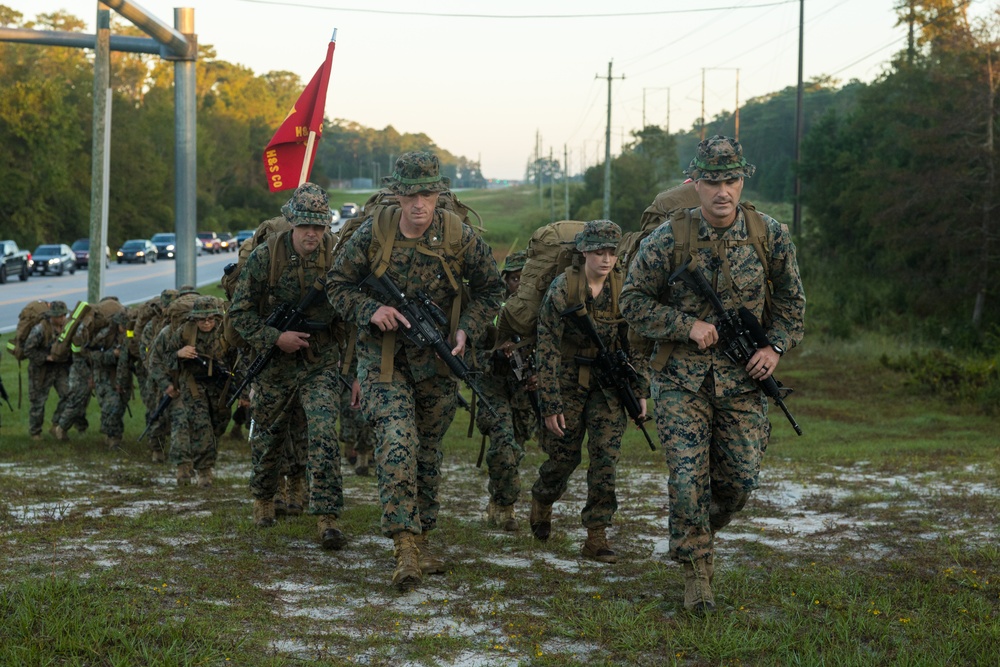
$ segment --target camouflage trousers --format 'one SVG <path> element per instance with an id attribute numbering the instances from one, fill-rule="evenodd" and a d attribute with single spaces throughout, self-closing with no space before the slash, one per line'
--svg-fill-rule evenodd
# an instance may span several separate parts
<path id="1" fill-rule="evenodd" d="M 43 427 L 45 406 L 51 389 L 55 389 L 59 399 L 52 416 L 52 425 L 58 424 L 66 408 L 66 399 L 69 387 L 69 364 L 53 364 L 47 363 L 41 365 L 29 364 L 28 369 L 29 395 L 29 435 L 40 435 Z"/>
<path id="2" fill-rule="evenodd" d="M 362 454 L 374 452 L 374 434 L 371 426 L 361 410 L 355 410 L 350 407 L 351 391 L 341 383 L 340 410 L 340 438 L 344 452 L 349 452 L 352 448 L 357 453 Z"/>
<path id="3" fill-rule="evenodd" d="M 168 409 L 169 419 L 170 429 L 170 441 L 169 460 L 174 466 L 190 462 L 197 471 L 215 467 L 217 456 L 217 439 L 213 430 L 211 410 L 215 407 L 206 398 L 203 388 L 192 380 L 189 375 L 183 374 L 175 385 L 180 395 L 172 400 Z"/>
<path id="4" fill-rule="evenodd" d="M 669 471 L 669 502 L 670 558 L 681 563 L 706 558 L 713 553 L 714 533 L 730 522 L 733 515 L 744 507 L 752 490 L 757 488 L 760 465 L 770 431 L 765 400 L 761 392 L 750 392 L 731 397 L 716 397 L 711 373 L 697 393 L 681 390 L 669 382 L 659 383 L 654 378 L 655 413 L 658 435 L 663 446 Z"/>
<path id="5" fill-rule="evenodd" d="M 561 390 L 566 427 L 564 437 L 559 437 L 544 427 L 540 429 L 540 446 L 548 458 L 540 467 L 538 479 L 532 487 L 532 497 L 545 505 L 554 504 L 565 492 L 570 476 L 582 461 L 582 446 L 586 435 L 589 462 L 587 476 L 587 499 L 581 514 L 582 524 L 589 529 L 609 526 L 618 506 L 616 494 L 616 469 L 627 418 L 618 400 L 599 389 L 585 390 L 577 385 L 563 382 Z"/>
<path id="6" fill-rule="evenodd" d="M 443 455 L 442 440 L 457 411 L 456 382 L 448 377 L 435 376 L 419 382 L 413 380 L 408 370 L 396 364 L 391 383 L 377 383 L 377 373 L 361 380 L 362 410 L 372 425 L 375 435 L 375 456 L 382 509 L 381 528 L 384 535 L 390 537 L 403 531 L 417 534 L 435 529 L 439 508 L 438 495 Z"/>
<path id="7" fill-rule="evenodd" d="M 169 441 L 171 426 L 170 418 L 164 414 L 150 429 L 148 435 L 151 451 L 165 451 L 164 443 Z M 154 411 L 163 397 L 152 378 L 147 374 L 145 380 L 140 380 L 140 396 L 146 408 L 147 416 Z"/>
<path id="8" fill-rule="evenodd" d="M 82 430 L 89 427 L 86 415 L 91 396 L 91 384 L 92 376 L 89 362 L 81 357 L 75 355 L 70 367 L 68 382 L 68 388 L 65 401 L 65 408 L 59 420 L 58 425 L 68 432 L 74 426 Z"/>
<path id="9" fill-rule="evenodd" d="M 94 386 L 101 412 L 101 422 L 100 431 L 109 437 L 120 438 L 124 431 L 124 424 L 125 402 L 116 385 L 114 367 L 109 367 L 99 364 L 94 364 Z"/>
<path id="10" fill-rule="evenodd" d="M 250 483 L 251 494 L 257 499 L 272 499 L 277 491 L 279 476 L 289 473 L 289 466 L 295 463 L 295 447 L 302 443 L 297 434 L 305 433 L 307 445 L 306 467 L 309 481 L 309 513 L 340 516 L 344 506 L 340 448 L 336 431 L 339 396 L 337 369 L 320 367 L 295 374 L 295 368 L 286 364 L 276 368 L 268 368 L 268 376 L 255 384 L 250 408 L 255 422 L 254 436 L 251 440 L 252 471 Z M 292 383 L 281 382 L 290 375 Z"/>
<path id="11" fill-rule="evenodd" d="M 489 439 L 489 445 L 484 457 L 489 475 L 488 490 L 490 499 L 498 506 L 505 507 L 515 504 L 519 500 L 521 487 L 520 483 L 519 466 L 525 454 L 524 443 L 537 431 L 537 418 L 523 389 L 516 379 L 508 376 L 488 374 L 483 376 L 480 387 L 490 404 L 500 416 L 494 417 L 481 408 L 477 413 L 476 422 L 481 433 Z"/>

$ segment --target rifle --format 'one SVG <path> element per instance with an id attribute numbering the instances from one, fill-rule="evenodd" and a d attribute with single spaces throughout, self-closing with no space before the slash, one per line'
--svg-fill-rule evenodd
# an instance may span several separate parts
<path id="1" fill-rule="evenodd" d="M 608 349 L 587 312 L 585 304 L 580 303 L 560 313 L 562 317 L 576 315 L 571 321 L 598 347 L 598 353 L 593 359 L 578 356 L 574 357 L 578 363 L 592 365 L 597 371 L 597 379 L 603 387 L 614 390 L 630 418 L 642 432 L 651 450 L 656 451 L 655 446 L 645 426 L 646 419 L 641 417 L 642 409 L 632 387 L 638 378 L 637 373 L 628 360 L 624 350 L 620 349 L 614 352 Z"/>
<path id="2" fill-rule="evenodd" d="M 465 382 L 485 409 L 495 418 L 499 415 L 483 396 L 473 378 L 474 373 L 461 358 L 452 354 L 451 349 L 437 326 L 447 326 L 447 317 L 424 291 L 418 291 L 415 300 L 408 297 L 395 284 L 386 272 L 377 278 L 374 273 L 370 273 L 360 285 L 370 288 L 383 303 L 395 303 L 396 309 L 400 311 L 410 324 L 410 328 L 400 327 L 406 338 L 418 348 L 432 347 L 439 358 L 443 360 L 454 375 Z"/>
<path id="3" fill-rule="evenodd" d="M 2 379 L 0 379 L 0 397 L 8 406 L 12 413 L 14 410 L 10 402 L 9 395 L 3 384 Z"/>
<path id="4" fill-rule="evenodd" d="M 719 296 L 693 260 L 679 268 L 669 277 L 668 284 L 673 285 L 678 280 L 683 280 L 709 301 L 717 316 L 716 328 L 719 336 L 719 345 L 726 357 L 741 368 L 745 368 L 757 349 L 771 346 L 766 333 L 757 318 L 744 306 L 740 306 L 738 310 L 726 309 Z M 783 385 L 772 376 L 763 381 L 755 380 L 756 384 L 779 406 L 797 434 L 801 437 L 802 431 L 784 403 L 781 391 Z M 791 393 L 789 388 L 785 394 Z"/>
<path id="5" fill-rule="evenodd" d="M 521 341 L 521 336 L 515 335 L 510 339 L 515 345 L 511 352 L 511 356 L 507 357 L 502 350 L 498 349 L 495 354 L 509 364 L 510 368 L 518 382 L 526 386 L 536 374 L 533 355 L 526 360 L 521 353 L 521 348 L 517 346 Z M 539 423 L 542 422 L 539 393 L 537 389 L 528 392 L 528 398 Z"/>
<path id="6" fill-rule="evenodd" d="M 146 427 L 137 440 L 137 442 L 141 442 L 154 424 L 158 421 L 172 401 L 172 397 L 168 394 L 164 394 L 159 402 L 153 412 L 147 415 L 146 423 Z"/>
<path id="7" fill-rule="evenodd" d="M 264 326 L 276 328 L 280 332 L 293 330 L 306 320 L 305 312 L 319 296 L 323 295 L 323 283 L 318 279 L 294 308 L 285 303 L 279 304 L 264 322 Z M 242 382 L 232 395 L 226 400 L 226 408 L 231 408 L 236 399 L 251 382 L 265 369 L 280 348 L 275 345 L 258 355 L 250 365 Z"/>

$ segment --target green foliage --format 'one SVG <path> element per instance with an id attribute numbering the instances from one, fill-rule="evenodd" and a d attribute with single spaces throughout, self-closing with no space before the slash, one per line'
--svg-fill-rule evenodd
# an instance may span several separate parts
<path id="1" fill-rule="evenodd" d="M 913 352 L 904 357 L 894 358 L 884 355 L 880 362 L 888 368 L 906 373 L 908 377 L 907 383 L 923 393 L 937 394 L 953 401 L 976 404 L 984 413 L 993 415 L 1000 414 L 1000 355 L 989 358 L 961 358 L 938 348 L 925 353 Z"/>

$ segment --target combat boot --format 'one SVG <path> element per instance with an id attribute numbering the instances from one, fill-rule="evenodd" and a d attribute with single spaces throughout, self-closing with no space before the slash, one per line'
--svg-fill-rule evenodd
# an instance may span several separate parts
<path id="1" fill-rule="evenodd" d="M 121 449 L 122 438 L 119 436 L 108 436 L 106 439 L 106 443 L 109 449 Z"/>
<path id="2" fill-rule="evenodd" d="M 255 499 L 253 509 L 253 520 L 256 527 L 263 528 L 274 526 L 276 522 L 275 517 L 275 510 L 273 500 L 267 500 Z"/>
<path id="3" fill-rule="evenodd" d="M 617 563 L 618 559 L 617 555 L 610 546 L 607 540 L 604 527 L 598 528 L 587 528 L 588 536 L 582 547 L 582 555 L 587 558 L 595 560 L 599 562 L 611 564 Z"/>
<path id="4" fill-rule="evenodd" d="M 30 436 L 32 441 L 38 441 L 42 440 L 42 438 L 41 434 L 33 434 Z"/>
<path id="5" fill-rule="evenodd" d="M 177 486 L 186 486 L 191 483 L 194 472 L 192 463 L 188 462 L 184 463 L 178 464 L 176 474 Z"/>
<path id="6" fill-rule="evenodd" d="M 286 513 L 291 516 L 297 516 L 302 514 L 308 504 L 308 487 L 305 473 L 287 480 L 285 499 L 286 505 Z"/>
<path id="7" fill-rule="evenodd" d="M 415 542 L 415 535 L 404 531 L 393 536 L 394 542 L 394 555 L 396 559 L 396 567 L 393 573 L 392 580 L 393 586 L 402 592 L 410 591 L 422 582 L 422 573 L 419 562 L 420 558 L 419 549 Z"/>
<path id="8" fill-rule="evenodd" d="M 415 543 L 419 551 L 419 565 L 423 575 L 442 574 L 446 572 L 446 565 L 444 560 L 433 553 L 428 544 L 428 538 L 425 532 L 415 536 Z"/>
<path id="9" fill-rule="evenodd" d="M 515 514 L 514 504 L 507 506 L 497 506 L 497 523 L 504 531 L 511 532 L 515 532 L 519 530 L 519 526 Z"/>
<path id="10" fill-rule="evenodd" d="M 199 488 L 211 488 L 213 484 L 214 473 L 213 468 L 205 468 L 197 471 L 198 479 L 197 484 Z"/>
<path id="11" fill-rule="evenodd" d="M 320 542 L 323 549 L 337 551 L 343 549 L 347 542 L 346 536 L 336 525 L 336 518 L 332 515 L 319 515 L 317 521 L 317 526 Z"/>
<path id="12" fill-rule="evenodd" d="M 231 429 L 228 434 L 228 439 L 235 441 L 241 441 L 245 440 L 242 429 L 242 425 L 234 423 Z"/>
<path id="13" fill-rule="evenodd" d="M 486 523 L 488 527 L 498 527 L 497 513 L 498 507 L 491 498 L 488 502 L 486 510 Z"/>
<path id="14" fill-rule="evenodd" d="M 63 428 L 60 425 L 56 424 L 52 426 L 50 433 L 59 441 L 67 441 L 69 440 L 68 436 Z"/>
<path id="15" fill-rule="evenodd" d="M 371 452 L 359 452 L 356 454 L 355 473 L 359 476 L 369 476 L 369 468 L 371 460 Z"/>
<path id="16" fill-rule="evenodd" d="M 529 523 L 533 534 L 536 539 L 544 541 L 549 538 L 551 531 L 551 515 L 552 505 L 544 505 L 533 497 L 529 518 Z"/>
<path id="17" fill-rule="evenodd" d="M 274 508 L 276 516 L 284 516 L 288 514 L 288 505 L 287 498 L 288 492 L 286 478 L 284 477 L 279 477 L 277 491 L 273 499 Z"/>
<path id="18" fill-rule="evenodd" d="M 703 614 L 707 614 L 715 610 L 715 604 L 711 586 L 711 577 L 708 566 L 708 560 L 700 559 L 690 562 L 683 563 L 685 582 L 684 605 L 686 610 Z"/>
<path id="19" fill-rule="evenodd" d="M 166 460 L 165 453 L 161 450 L 155 448 L 152 452 L 151 458 L 153 463 L 164 463 Z"/>

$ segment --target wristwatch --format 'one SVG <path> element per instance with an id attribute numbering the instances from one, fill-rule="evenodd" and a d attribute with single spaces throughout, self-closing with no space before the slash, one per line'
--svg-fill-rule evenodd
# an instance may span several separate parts
<path id="1" fill-rule="evenodd" d="M 775 352 L 781 356 L 784 354 L 784 349 L 780 346 L 778 344 L 772 343 L 771 342 L 770 346 Z"/>

